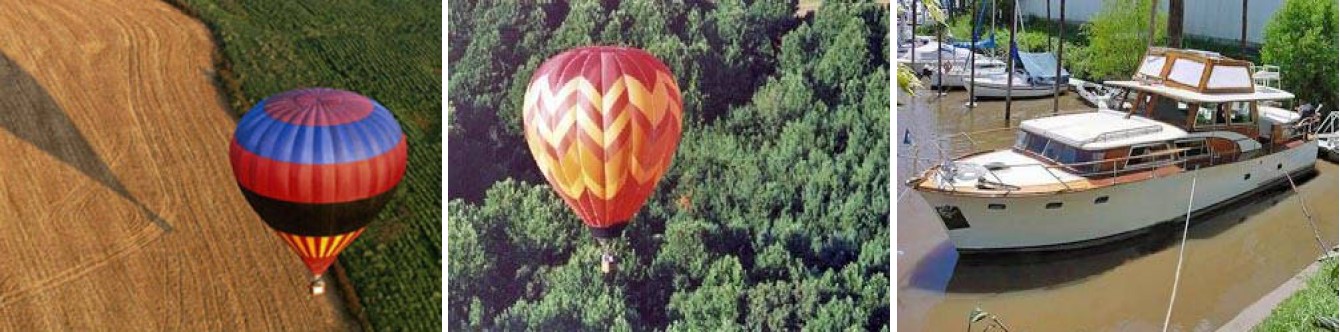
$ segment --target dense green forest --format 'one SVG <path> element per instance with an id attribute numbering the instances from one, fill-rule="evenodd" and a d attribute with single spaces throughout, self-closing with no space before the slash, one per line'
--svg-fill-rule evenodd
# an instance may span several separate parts
<path id="1" fill-rule="evenodd" d="M 888 6 L 871 4 L 829 4 L 799 17 L 794 1 L 580 1 L 517 4 L 511 1 L 450 2 L 449 14 L 449 113 L 448 328 L 468 330 L 798 330 L 887 330 L 889 321 L 888 142 L 889 115 Z M 539 176 L 520 133 L 521 98 L 532 72 L 543 60 L 571 47 L 592 44 L 638 46 L 658 56 L 677 76 L 685 105 L 685 132 L 671 168 L 625 233 L 618 272 L 605 277 L 598 269 L 599 248 L 576 217 Z"/>
<path id="2" fill-rule="evenodd" d="M 364 234 L 340 255 L 340 260 L 358 295 L 357 303 L 350 303 L 355 314 L 366 319 L 373 330 L 439 330 L 441 325 L 441 71 L 441 4 L 436 1 L 381 1 L 353 0 L 293 1 L 250 0 L 172 0 L 168 1 L 204 22 L 212 31 L 220 49 L 218 85 L 229 95 L 231 106 L 239 115 L 266 96 L 292 89 L 319 86 L 351 90 L 379 101 L 396 116 L 409 140 L 409 166 L 396 196 Z"/>

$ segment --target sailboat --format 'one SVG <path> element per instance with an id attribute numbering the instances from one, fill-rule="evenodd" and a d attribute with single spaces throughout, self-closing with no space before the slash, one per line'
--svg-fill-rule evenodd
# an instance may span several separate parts
<path id="1" fill-rule="evenodd" d="M 913 69 L 924 75 L 926 85 L 940 87 L 966 87 L 969 78 L 973 76 L 989 76 L 1006 73 L 1006 63 L 993 57 L 978 53 L 974 57 L 973 53 L 996 48 L 994 19 L 991 34 L 986 40 L 981 39 L 982 20 L 987 14 L 987 6 L 982 6 L 977 14 L 971 41 L 951 41 L 946 43 L 936 42 L 929 36 L 915 36 L 914 41 L 920 42 L 916 46 L 900 49 L 899 59 L 909 59 L 900 63 L 907 65 L 914 65 Z M 913 58 L 910 53 L 916 53 Z"/>
<path id="2" fill-rule="evenodd" d="M 1062 68 L 1060 77 L 1056 77 L 1056 70 L 1059 65 L 1055 57 L 1050 53 L 1040 53 L 1020 52 L 1012 45 L 1012 60 L 1018 64 L 1012 82 L 1006 73 L 1001 73 L 974 78 L 969 81 L 976 97 L 995 98 L 1001 98 L 1006 97 L 1007 93 L 1013 98 L 1025 98 L 1051 96 L 1055 91 L 1056 85 L 1069 83 L 1069 73 Z"/>

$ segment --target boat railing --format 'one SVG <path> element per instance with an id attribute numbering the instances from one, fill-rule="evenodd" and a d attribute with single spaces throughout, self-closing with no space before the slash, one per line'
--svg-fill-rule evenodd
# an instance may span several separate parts
<path id="1" fill-rule="evenodd" d="M 1252 74 L 1253 84 L 1263 86 L 1274 88 L 1278 88 L 1282 77 L 1280 73 L 1280 67 L 1273 65 L 1251 65 L 1253 66 L 1249 69 Z"/>
<path id="2" fill-rule="evenodd" d="M 1006 169 L 1031 168 L 1035 167 L 1043 170 L 1065 191 L 1074 191 L 1071 181 L 1063 180 L 1063 176 L 1086 178 L 1090 184 L 1107 182 L 1113 185 L 1123 182 L 1136 180 L 1139 178 L 1122 178 L 1127 175 L 1144 173 L 1148 175 L 1147 180 L 1181 173 L 1181 171 L 1160 173 L 1159 169 L 1170 166 L 1180 166 L 1183 171 L 1195 166 L 1213 166 L 1225 161 L 1237 161 L 1240 152 L 1224 153 L 1209 152 L 1192 156 L 1186 154 L 1199 148 L 1176 148 L 1149 154 L 1112 158 L 1094 161 L 1061 164 L 1041 162 L 1001 165 L 1003 164 L 983 165 L 986 172 L 979 181 L 978 188 L 992 186 L 1005 191 L 1005 195 L 1024 190 L 1023 186 L 1005 182 L 997 172 Z M 947 177 L 953 178 L 953 174 L 944 174 L 942 165 L 935 165 L 926 174 L 934 173 L 941 177 L 941 181 L 937 181 L 937 187 L 942 190 L 959 191 L 952 185 L 945 186 L 943 179 Z M 1134 159 L 1144 160 L 1151 159 L 1155 160 L 1132 165 L 1128 163 Z M 1107 169 L 1081 172 L 1087 167 Z"/>
<path id="3" fill-rule="evenodd" d="M 1332 111 L 1314 127 L 1312 133 L 1318 135 L 1329 134 L 1334 135 L 1340 126 L 1340 112 Z"/>
<path id="4" fill-rule="evenodd" d="M 1102 133 L 1087 141 L 1086 143 L 1103 142 L 1122 139 L 1137 136 L 1160 132 L 1163 130 L 1162 126 L 1154 124 L 1137 127 Z"/>

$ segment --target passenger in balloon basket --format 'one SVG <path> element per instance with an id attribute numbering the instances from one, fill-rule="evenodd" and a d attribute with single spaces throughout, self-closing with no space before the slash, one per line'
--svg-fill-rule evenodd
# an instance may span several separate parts
<path id="1" fill-rule="evenodd" d="M 615 247 L 628 223 L 652 193 L 670 165 L 681 136 L 682 104 L 680 91 L 672 73 L 662 62 L 649 53 L 636 48 L 615 46 L 591 46 L 574 48 L 549 58 L 534 72 L 527 89 L 523 105 L 524 134 L 530 151 L 539 169 L 555 192 L 587 226 L 601 248 L 600 270 L 607 275 L 616 270 L 617 259 Z"/>
<path id="2" fill-rule="evenodd" d="M 229 154 L 234 175 L 242 194 L 260 217 L 302 260 L 312 275 L 310 291 L 316 296 L 325 292 L 323 274 L 335 261 L 339 253 L 351 244 L 392 197 L 406 170 L 408 145 L 400 125 L 388 110 L 376 101 L 353 92 L 326 88 L 311 88 L 278 93 L 259 102 L 240 120 L 230 145 Z"/>

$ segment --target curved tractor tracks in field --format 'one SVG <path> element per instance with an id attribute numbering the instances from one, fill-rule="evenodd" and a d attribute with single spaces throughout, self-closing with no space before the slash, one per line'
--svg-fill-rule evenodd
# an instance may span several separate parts
<path id="1" fill-rule="evenodd" d="M 167 4 L 156 0 L 62 0 L 40 1 L 0 0 L 0 149 L 0 330 L 335 330 L 355 328 L 335 300 L 308 296 L 303 266 L 251 212 L 232 179 L 225 150 L 235 122 L 212 84 L 214 46 L 205 27 Z"/>

